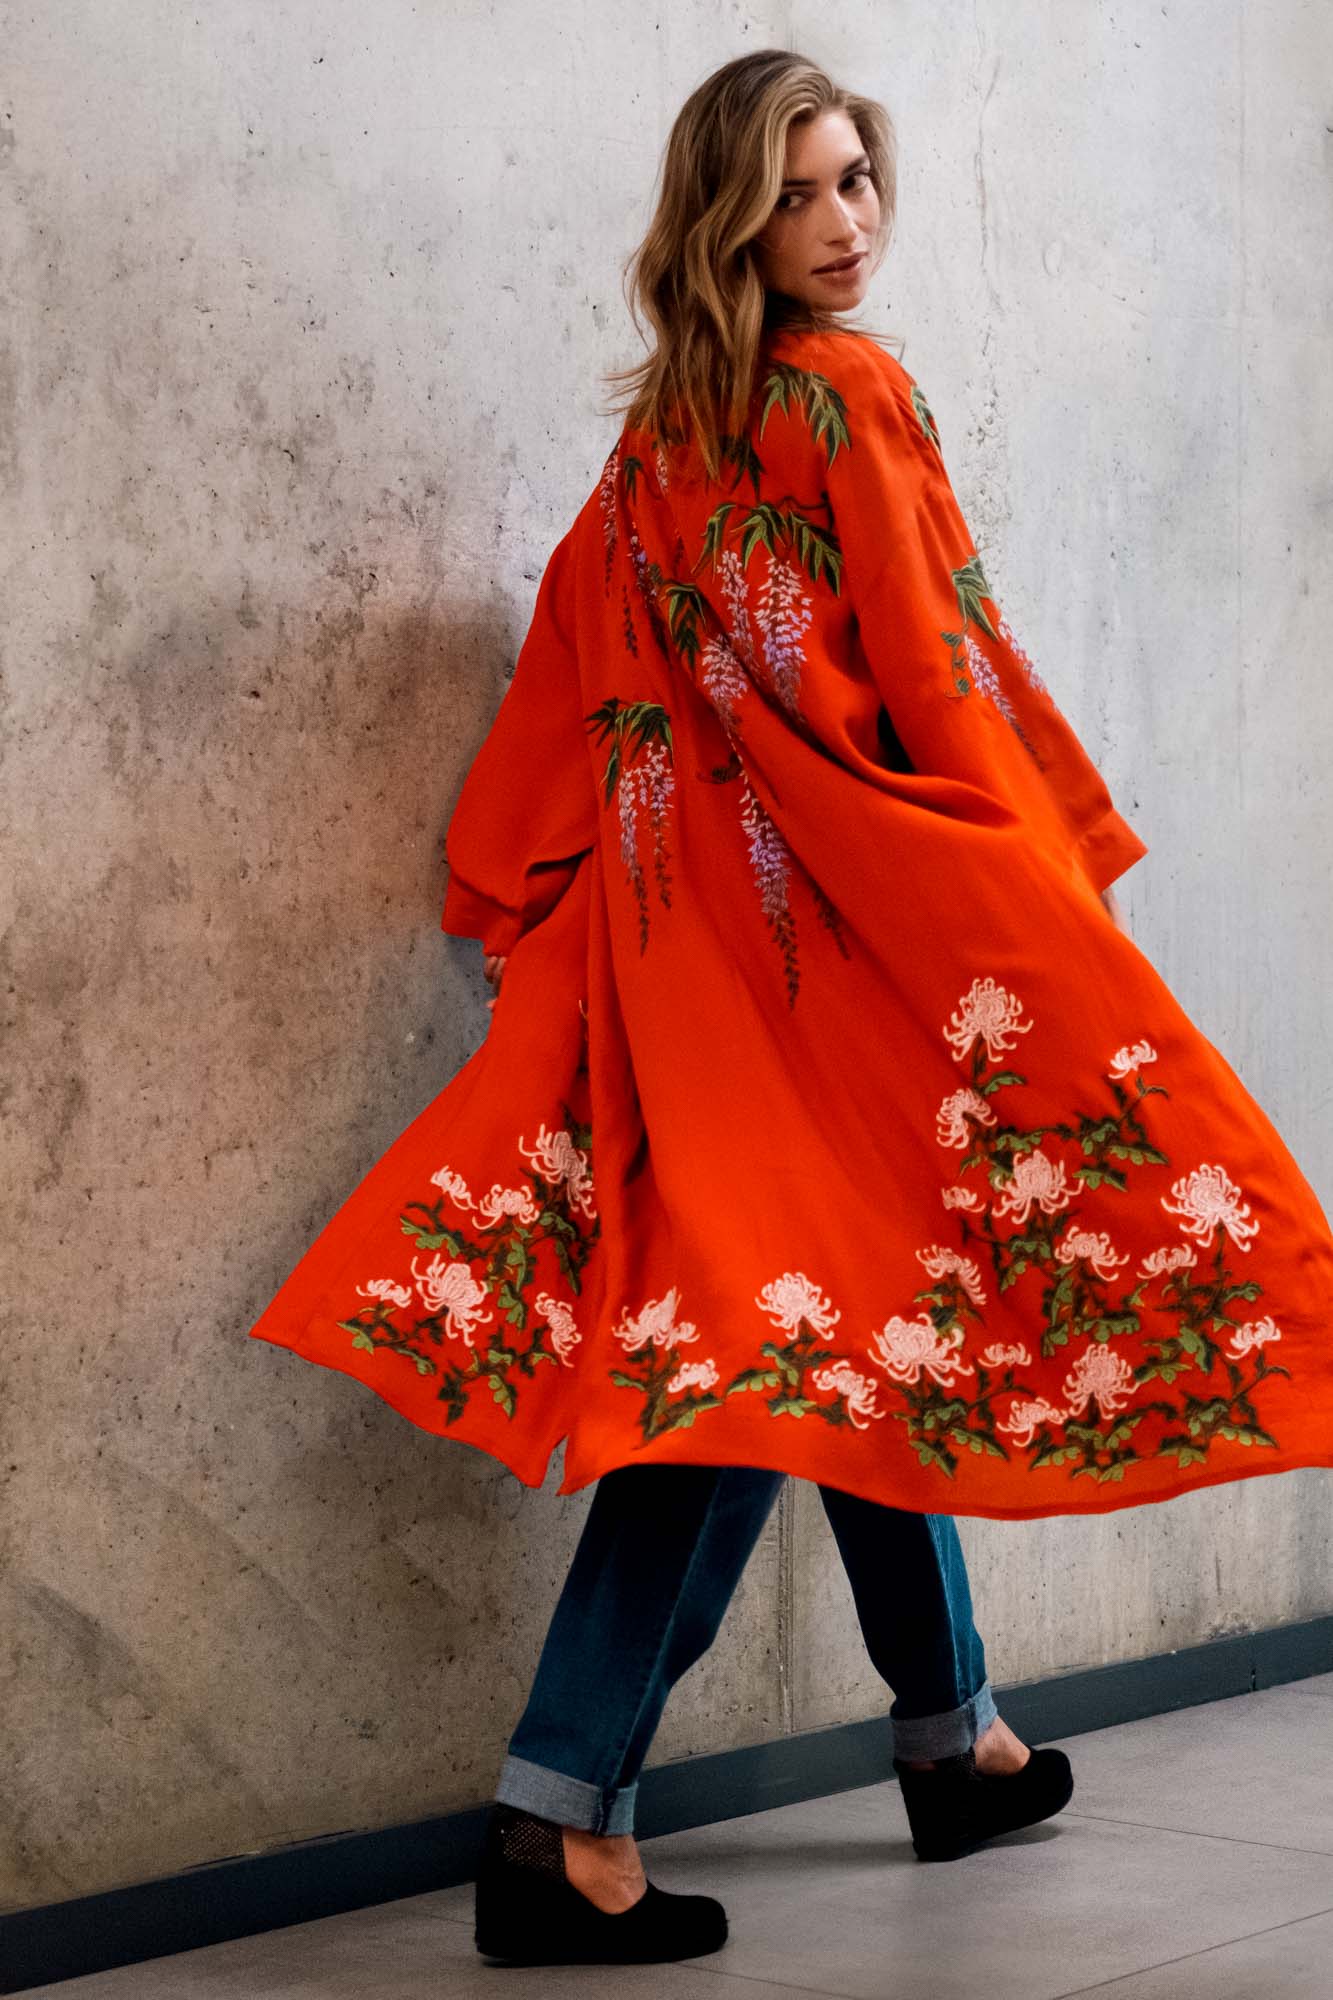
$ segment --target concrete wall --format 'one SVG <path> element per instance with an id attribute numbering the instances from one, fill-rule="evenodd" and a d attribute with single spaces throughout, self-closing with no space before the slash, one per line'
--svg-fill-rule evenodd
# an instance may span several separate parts
<path id="1" fill-rule="evenodd" d="M 955 483 L 1012 620 L 1153 851 L 1122 884 L 1136 934 L 1333 1202 L 1325 1005 L 1333 974 L 1328 918 L 1330 481 L 1329 69 L 1333 21 L 1320 0 L 1128 0 L 1055 9 L 1006 0 L 630 9 L 617 0 L 537 4 L 65 0 L 7 14 L 0 128 L 4 816 L 5 1242 L 20 1245 L 5 1286 L 0 1903 L 27 1907 L 333 1830 L 391 1823 L 487 1797 L 587 1501 L 522 1490 L 493 1461 L 421 1435 L 350 1381 L 244 1338 L 259 1309 L 344 1194 L 476 1045 L 487 1023 L 477 950 L 439 933 L 443 827 L 524 631 L 542 564 L 593 482 L 613 436 L 597 374 L 637 355 L 619 292 L 672 113 L 706 70 L 744 48 L 790 41 L 889 102 L 902 138 L 901 230 L 874 299 L 937 411 Z M 1251 1481 L 1093 1520 L 963 1524 L 995 1680 L 1124 1658 L 1333 1609 L 1326 1475 Z M 713 1653 L 683 1685 L 654 1750 L 662 1760 L 882 1711 L 814 1490 L 789 1487 Z"/>

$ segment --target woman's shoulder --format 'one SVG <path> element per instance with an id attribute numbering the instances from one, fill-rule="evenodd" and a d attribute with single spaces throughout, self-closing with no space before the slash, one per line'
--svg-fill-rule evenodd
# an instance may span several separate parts
<path id="1" fill-rule="evenodd" d="M 785 329 L 771 337 L 772 358 L 823 375 L 837 386 L 865 384 L 872 389 L 885 382 L 901 392 L 909 392 L 914 380 L 878 337 L 856 329 L 841 327 L 823 330 Z"/>
<path id="2" fill-rule="evenodd" d="M 896 442 L 927 443 L 936 454 L 940 449 L 938 428 L 920 385 L 899 360 L 876 337 L 855 329 L 841 327 L 828 330 L 784 330 L 771 345 L 772 361 L 816 378 L 813 385 L 825 399 L 836 399 L 840 420 L 852 436 L 867 429 Z"/>

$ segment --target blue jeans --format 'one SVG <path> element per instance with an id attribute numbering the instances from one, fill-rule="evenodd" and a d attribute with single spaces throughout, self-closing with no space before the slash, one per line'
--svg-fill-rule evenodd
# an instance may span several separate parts
<path id="1" fill-rule="evenodd" d="M 748 1467 L 651 1464 L 616 1469 L 600 1478 L 546 1638 L 527 1706 L 510 1740 L 496 1793 L 500 1800 L 571 1827 L 607 1834 L 632 1832 L 638 1776 L 673 1684 L 710 1646 L 786 1474 Z M 899 1511 L 821 1484 L 819 1491 L 847 1574 L 870 1660 L 896 1696 L 889 1709 L 894 1755 L 907 1759 L 933 1759 L 964 1752 L 997 1716 L 981 1640 L 975 1631 L 965 1562 L 952 1516 Z"/>

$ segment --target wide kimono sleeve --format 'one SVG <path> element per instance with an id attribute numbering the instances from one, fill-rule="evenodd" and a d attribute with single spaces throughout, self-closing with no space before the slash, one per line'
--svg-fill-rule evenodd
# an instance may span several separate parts
<path id="1" fill-rule="evenodd" d="M 1095 764 L 1015 638 L 991 592 L 979 554 L 950 485 L 932 412 L 915 382 L 892 356 L 862 339 L 852 346 L 839 344 L 839 365 L 830 369 L 844 402 L 845 430 L 827 464 L 828 493 L 860 641 L 894 728 L 917 769 L 945 772 L 994 789 L 1033 821 L 1034 830 L 1100 891 L 1147 852 L 1147 845 L 1119 813 Z"/>
<path id="2" fill-rule="evenodd" d="M 596 840 L 597 802 L 580 690 L 575 611 L 576 522 L 552 553 L 540 583 L 531 623 L 495 719 L 464 780 L 445 837 L 449 875 L 440 928 L 451 934 L 479 938 L 488 953 L 508 954 L 520 937 L 553 910 Z"/>

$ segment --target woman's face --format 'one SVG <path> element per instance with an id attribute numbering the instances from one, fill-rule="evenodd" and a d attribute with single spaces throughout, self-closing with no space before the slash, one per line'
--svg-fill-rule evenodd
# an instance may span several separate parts
<path id="1" fill-rule="evenodd" d="M 766 287 L 827 311 L 850 310 L 860 304 L 868 281 L 870 257 L 880 223 L 880 203 L 868 173 L 869 163 L 856 127 L 845 111 L 833 110 L 788 127 L 783 189 L 765 226 L 753 240 L 757 269 Z M 828 268 L 854 259 L 844 270 Z"/>

